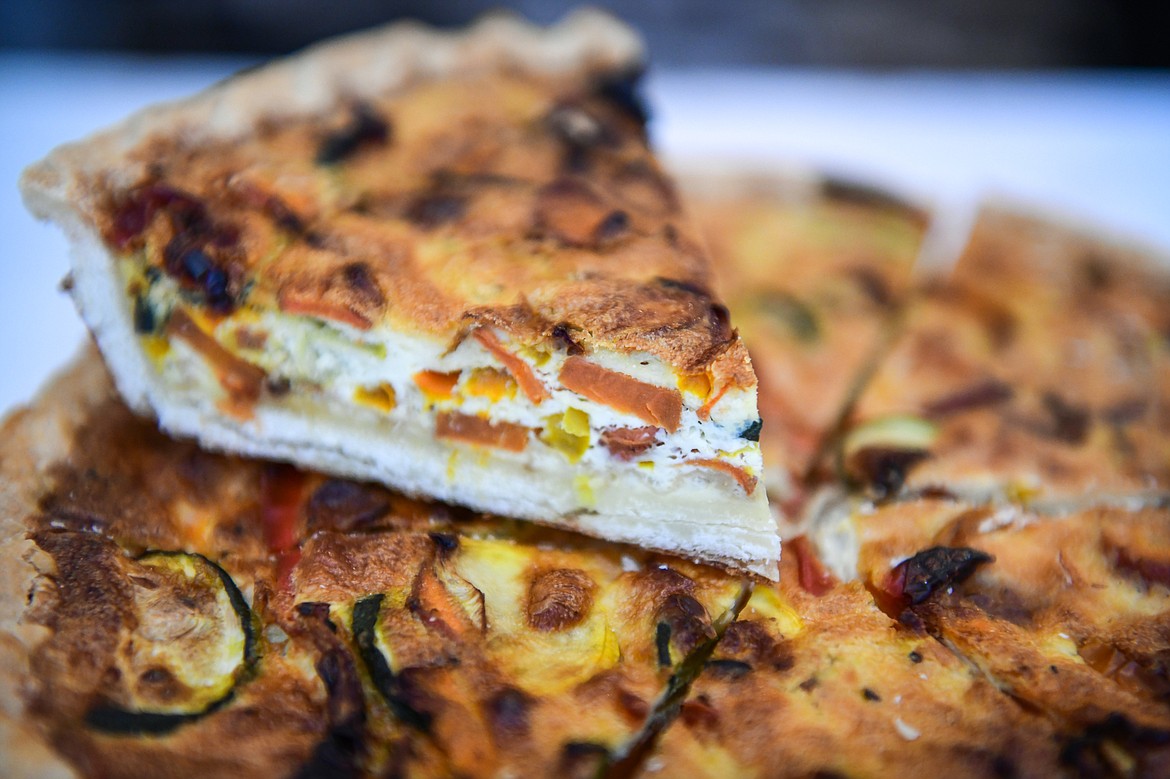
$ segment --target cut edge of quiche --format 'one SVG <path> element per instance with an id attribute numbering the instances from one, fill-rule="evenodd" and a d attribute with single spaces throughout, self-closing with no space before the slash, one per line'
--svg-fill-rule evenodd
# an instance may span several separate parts
<path id="1" fill-rule="evenodd" d="M 632 93 L 607 83 L 617 118 L 569 100 L 517 132 L 539 125 L 565 142 L 569 168 L 598 145 L 612 177 L 596 187 L 588 169 L 533 182 L 473 170 L 453 186 L 534 193 L 537 235 L 524 250 L 554 269 L 495 279 L 512 297 L 478 301 L 483 279 L 468 281 L 454 307 L 428 318 L 426 305 L 396 307 L 402 287 L 439 278 L 456 286 L 466 255 L 439 269 L 434 255 L 466 236 L 443 233 L 446 222 L 461 219 L 436 176 L 408 183 L 406 195 L 430 187 L 392 217 L 416 223 L 415 259 L 425 254 L 432 276 L 384 271 L 391 259 L 311 265 L 318 243 L 280 174 L 211 179 L 225 191 L 191 193 L 191 181 L 171 181 L 176 158 L 208 145 L 226 153 L 283 123 L 307 122 L 326 135 L 308 165 L 329 165 L 398 130 L 369 120 L 365 102 L 424 86 L 420 106 L 427 107 L 426 84 L 500 73 L 502 102 L 527 100 L 528 78 L 592 85 L 642 68 L 642 44 L 632 31 L 602 13 L 586 11 L 544 31 L 508 17 L 489 17 L 460 35 L 403 24 L 319 45 L 293 58 L 232 78 L 190 99 L 145 110 L 105 132 L 60 148 L 25 172 L 20 187 L 31 211 L 62 226 L 73 244 L 72 293 L 127 403 L 174 434 L 195 437 L 205 446 L 384 483 L 403 491 L 741 568 L 775 578 L 780 540 L 762 487 L 755 377 L 746 350 L 710 291 L 709 264 L 674 202 L 672 187 L 644 146 L 644 126 L 626 127 Z M 302 258 L 274 272 L 273 251 L 242 269 L 223 256 L 253 251 L 252 222 L 216 233 L 225 217 L 202 203 L 205 196 L 262 214 Z M 357 242 L 366 253 L 382 248 L 362 214 L 347 213 L 340 244 Z M 567 252 L 571 283 L 557 287 L 553 280 L 557 252 Z M 477 257 L 496 248 L 477 233 L 465 253 Z"/>

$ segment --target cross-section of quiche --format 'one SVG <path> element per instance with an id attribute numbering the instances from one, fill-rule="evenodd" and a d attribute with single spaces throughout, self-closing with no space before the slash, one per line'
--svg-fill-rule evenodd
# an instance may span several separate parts
<path id="1" fill-rule="evenodd" d="M 746 350 L 713 293 L 709 261 L 646 141 L 645 110 L 635 91 L 642 47 L 631 31 L 605 16 L 586 12 L 546 31 L 495 17 L 456 37 L 403 26 L 339 41 L 231 80 L 184 102 L 146 110 L 113 129 L 57 150 L 27 171 L 21 186 L 30 209 L 63 225 L 76 244 L 71 290 L 127 400 L 136 410 L 156 414 L 163 428 L 214 448 L 284 460 L 474 507 L 774 574 L 780 545 L 762 487 L 756 383 Z"/>

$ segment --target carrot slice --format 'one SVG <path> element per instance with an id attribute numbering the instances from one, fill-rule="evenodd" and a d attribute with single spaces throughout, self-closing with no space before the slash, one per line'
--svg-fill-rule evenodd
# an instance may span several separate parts
<path id="1" fill-rule="evenodd" d="M 460 371 L 447 373 L 425 370 L 415 374 L 412 378 L 422 391 L 428 402 L 450 398 L 454 388 L 460 377 Z"/>
<path id="2" fill-rule="evenodd" d="M 493 422 L 485 418 L 453 412 L 441 412 L 436 419 L 436 437 L 450 439 L 481 446 L 488 446 L 521 453 L 526 448 L 529 438 L 529 428 L 506 422 Z"/>
<path id="3" fill-rule="evenodd" d="M 683 461 L 687 464 L 714 469 L 725 473 L 733 477 L 744 491 L 749 495 L 753 494 L 758 482 L 757 477 L 750 475 L 743 469 L 722 460 L 714 459 L 697 459 Z"/>
<path id="4" fill-rule="evenodd" d="M 372 326 L 370 320 L 351 308 L 322 298 L 318 293 L 293 289 L 283 289 L 278 296 L 278 306 L 285 313 L 303 315 L 340 322 L 362 330 L 368 330 Z"/>
<path id="5" fill-rule="evenodd" d="M 729 383 L 725 383 L 713 394 L 709 395 L 706 401 L 697 412 L 697 416 L 703 421 L 707 421 L 710 417 L 710 413 L 714 405 L 721 399 L 731 386 Z"/>
<path id="6" fill-rule="evenodd" d="M 679 428 L 682 405 L 681 394 L 676 390 L 655 386 L 621 373 L 604 368 L 581 357 L 570 357 L 565 362 L 560 373 L 560 381 L 567 388 L 585 397 L 625 413 L 633 414 L 649 424 L 674 432 Z"/>
<path id="7" fill-rule="evenodd" d="M 198 326 L 186 311 L 178 307 L 172 314 L 167 325 L 167 334 L 184 340 L 203 356 L 211 365 L 221 385 L 227 392 L 234 405 L 246 410 L 259 399 L 266 374 L 262 369 L 234 355 Z"/>
<path id="8" fill-rule="evenodd" d="M 549 392 L 534 374 L 530 366 L 520 358 L 508 351 L 493 331 L 480 327 L 473 332 L 474 337 L 491 353 L 501 361 L 525 394 L 533 404 L 538 404 L 549 397 Z"/>

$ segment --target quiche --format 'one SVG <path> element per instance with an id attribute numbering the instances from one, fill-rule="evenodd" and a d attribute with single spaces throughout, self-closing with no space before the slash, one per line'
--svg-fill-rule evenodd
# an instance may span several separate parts
<path id="1" fill-rule="evenodd" d="M 738 777 L 817 776 L 1051 776 L 1059 764 L 1061 734 L 1041 713 L 1017 705 L 974 667 L 924 631 L 909 630 L 881 611 L 860 581 L 837 582 L 820 567 L 811 544 L 801 537 L 787 543 L 779 584 L 761 584 L 719 644 L 676 719 L 660 738 L 656 753 L 647 760 L 639 776 Z"/>
<path id="2" fill-rule="evenodd" d="M 7 775 L 157 776 L 162 765 L 179 776 L 503 776 L 526 774 L 677 776 L 929 775 L 1161 775 L 1170 756 L 1165 654 L 1170 646 L 1167 509 L 1105 507 L 1062 516 L 932 499 L 853 504 L 843 515 L 854 540 L 851 570 L 836 565 L 826 549 L 845 533 L 788 538 L 779 583 L 744 579 L 719 568 L 402 495 L 375 485 L 210 452 L 166 436 L 127 408 L 92 350 L 51 385 L 37 403 L 6 421 L 0 470 L 4 601 L 0 733 Z"/>
<path id="3" fill-rule="evenodd" d="M 836 446 L 836 463 L 844 477 L 880 499 L 903 492 L 940 489 L 974 501 L 997 500 L 1065 505 L 1157 499 L 1170 491 L 1170 398 L 1167 394 L 1167 314 L 1170 292 L 1165 274 L 1155 271 L 1152 256 L 1072 228 L 990 206 L 981 212 L 967 246 L 952 271 L 925 281 L 903 312 L 904 324 L 849 414 L 847 425 Z"/>
<path id="4" fill-rule="evenodd" d="M 72 231 L 79 253 L 70 284 L 97 341 L 2 426 L 0 441 L 0 764 L 8 777 L 249 777 L 1164 776 L 1170 772 L 1170 436 L 1165 417 L 1170 374 L 1170 278 L 1145 252 L 1004 206 L 983 208 L 960 256 L 937 256 L 934 214 L 881 192 L 825 178 L 686 174 L 681 193 L 650 155 L 629 69 L 640 49 L 627 29 L 591 12 L 545 32 L 496 18 L 459 37 L 401 28 L 317 49 L 55 153 L 25 176 L 29 204 Z M 779 564 L 772 518 L 756 526 L 757 548 L 737 536 L 768 493 L 787 518 Z M 656 501 L 652 539 L 614 500 Z M 394 481 L 383 468 L 401 466 L 424 482 Z"/>
<path id="5" fill-rule="evenodd" d="M 780 544 L 763 488 L 755 378 L 747 352 L 715 292 L 711 264 L 673 183 L 648 149 L 645 108 L 637 92 L 642 46 L 631 30 L 597 12 L 583 12 L 546 31 L 498 16 L 456 35 L 399 26 L 333 42 L 227 81 L 189 100 L 150 109 L 79 143 L 62 147 L 24 172 L 21 190 L 34 214 L 58 222 L 75 242 L 70 288 L 129 406 L 205 446 L 379 482 L 406 492 L 662 550 L 673 551 L 774 576 Z"/>
<path id="6" fill-rule="evenodd" d="M 856 504 L 818 532 L 819 544 L 840 546 L 843 535 L 853 536 L 853 568 L 837 572 L 863 582 L 881 608 L 901 623 L 931 633 L 1003 691 L 1049 719 L 1072 737 L 1062 752 L 1062 760 L 1081 771 L 1112 770 L 1133 775 L 1159 775 L 1170 765 L 1170 709 L 1167 705 L 1166 653 L 1170 643 L 1170 581 L 1165 574 L 1170 516 L 1164 506 L 1130 510 L 1107 505 L 1054 516 L 1011 505 L 992 507 L 936 498 L 894 502 L 877 507 Z"/>

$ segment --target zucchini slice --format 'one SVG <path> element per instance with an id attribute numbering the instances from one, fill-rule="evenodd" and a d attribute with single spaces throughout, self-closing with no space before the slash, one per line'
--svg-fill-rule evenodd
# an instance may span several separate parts
<path id="1" fill-rule="evenodd" d="M 424 732 L 429 730 L 432 718 L 428 713 L 419 711 L 410 704 L 405 696 L 399 679 L 392 669 L 379 634 L 379 624 L 384 595 L 376 594 L 362 598 L 354 604 L 352 616 L 352 633 L 360 655 L 374 685 L 385 700 L 396 717 L 406 724 Z"/>
<path id="2" fill-rule="evenodd" d="M 237 684 L 256 660 L 256 641 L 250 608 L 234 581 L 221 567 L 200 554 L 151 550 L 128 564 L 127 577 L 133 596 L 134 619 L 128 620 L 115 660 L 121 680 L 116 694 L 88 710 L 85 723 L 96 730 L 118 734 L 164 734 L 219 709 L 232 698 Z"/>

